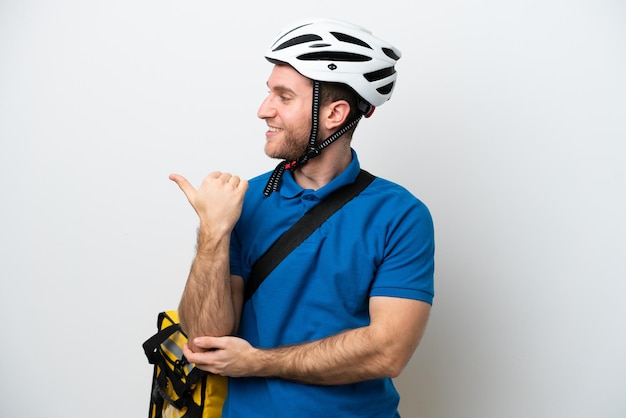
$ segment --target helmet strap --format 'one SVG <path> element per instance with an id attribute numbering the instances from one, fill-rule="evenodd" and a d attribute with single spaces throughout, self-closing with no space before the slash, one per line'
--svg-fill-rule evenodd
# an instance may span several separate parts
<path id="1" fill-rule="evenodd" d="M 271 175 L 264 190 L 264 195 L 268 196 L 279 188 L 282 176 L 285 170 L 295 170 L 320 154 L 322 150 L 331 144 L 356 125 L 363 116 L 363 114 L 359 114 L 355 119 L 347 123 L 341 128 L 323 141 L 317 144 L 317 140 L 319 123 L 319 115 L 321 95 L 320 92 L 321 88 L 320 83 L 314 79 L 313 84 L 312 117 L 312 123 L 309 140 L 306 152 L 296 160 L 290 161 L 285 160 L 278 164 Z"/>

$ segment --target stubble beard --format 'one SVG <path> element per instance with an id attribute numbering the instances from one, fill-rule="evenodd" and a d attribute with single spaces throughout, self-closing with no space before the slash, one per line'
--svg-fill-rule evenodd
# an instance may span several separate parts
<path id="1" fill-rule="evenodd" d="M 288 161 L 294 161 L 306 153 L 309 140 L 309 132 L 306 130 L 302 130 L 296 133 L 287 130 L 283 131 L 284 139 L 283 138 L 279 148 L 272 151 L 266 151 L 266 153 L 270 158 L 281 159 Z"/>

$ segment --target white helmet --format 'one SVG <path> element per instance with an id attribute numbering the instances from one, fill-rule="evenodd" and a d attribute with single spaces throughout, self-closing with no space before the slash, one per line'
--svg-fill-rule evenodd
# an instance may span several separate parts
<path id="1" fill-rule="evenodd" d="M 301 74 L 313 80 L 324 82 L 334 82 L 346 84 L 372 106 L 380 106 L 390 98 L 395 85 L 397 75 L 394 65 L 401 56 L 400 51 L 391 45 L 376 37 L 368 29 L 346 22 L 329 19 L 312 19 L 293 24 L 278 34 L 265 55 L 269 61 L 289 64 Z"/>

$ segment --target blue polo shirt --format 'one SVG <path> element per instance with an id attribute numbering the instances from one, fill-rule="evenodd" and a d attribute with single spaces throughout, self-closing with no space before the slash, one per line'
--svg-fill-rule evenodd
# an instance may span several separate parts
<path id="1" fill-rule="evenodd" d="M 337 212 L 290 254 L 265 280 L 244 308 L 238 334 L 257 347 L 267 348 L 310 341 L 369 324 L 369 297 L 386 296 L 413 299 L 433 303 L 434 237 L 432 218 L 426 206 L 403 187 L 377 177 L 363 192 Z M 224 417 L 262 418 L 325 417 L 397 417 L 398 394 L 389 378 L 347 385 L 327 386 L 307 385 L 279 379 L 247 378 L 232 378 L 229 387 L 229 395 L 224 408 Z M 233 231 L 231 242 L 231 273 L 248 280 L 252 265 L 273 242 L 308 210 L 333 191 L 356 180 L 360 167 L 356 153 L 352 151 L 353 158 L 349 167 L 330 183 L 318 190 L 303 189 L 295 181 L 290 171 L 285 173 L 279 190 L 266 197 L 262 193 L 270 172 L 250 180 L 240 219 Z"/>

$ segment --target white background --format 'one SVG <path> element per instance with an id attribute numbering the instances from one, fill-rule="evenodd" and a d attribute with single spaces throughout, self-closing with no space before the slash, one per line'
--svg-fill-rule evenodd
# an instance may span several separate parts
<path id="1" fill-rule="evenodd" d="M 440 418 L 622 418 L 626 416 L 626 220 L 624 141 L 626 137 L 626 5 L 620 0 L 571 0 L 483 1 L 476 0 L 402 1 L 233 2 L 141 0 L 84 1 L 1 0 L 0 7 L 0 317 L 3 323 L 0 350 L 0 417 L 146 417 L 151 371 L 140 344 L 154 332 L 157 311 L 176 307 L 194 252 L 196 216 L 168 174 L 179 171 L 197 185 L 209 171 L 224 169 L 248 178 L 276 165 L 263 154 L 264 124 L 255 117 L 270 69 L 262 54 L 274 35 L 290 20 L 306 16 L 332 16 L 362 24 L 403 51 L 395 96 L 359 127 L 353 143 L 365 169 L 406 186 L 431 208 L 437 232 L 436 300 L 425 339 L 398 382 L 403 417 Z"/>

